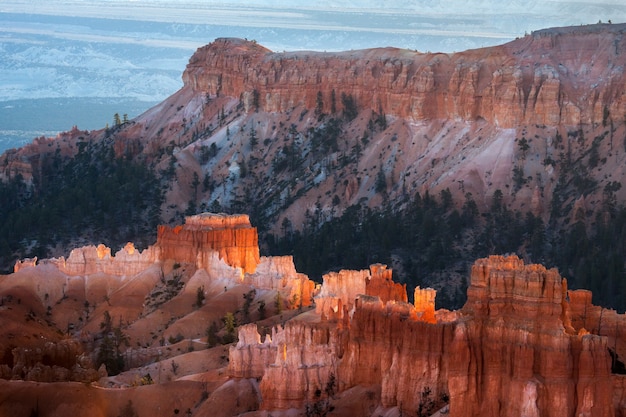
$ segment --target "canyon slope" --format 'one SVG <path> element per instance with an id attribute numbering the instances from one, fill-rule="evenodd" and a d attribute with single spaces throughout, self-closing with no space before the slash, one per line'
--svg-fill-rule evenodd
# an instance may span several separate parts
<path id="1" fill-rule="evenodd" d="M 154 416 L 294 416 L 298 415 L 361 416 L 439 415 L 464 416 L 626 416 L 626 339 L 623 332 L 626 316 L 592 304 L 589 290 L 570 290 L 557 270 L 524 262 L 516 256 L 492 256 L 477 260 L 471 270 L 465 306 L 455 311 L 435 308 L 436 290 L 416 287 L 409 302 L 405 285 L 393 282 L 391 269 L 376 263 L 367 269 L 330 272 L 317 285 L 294 268 L 292 257 L 260 257 L 257 232 L 246 215 L 203 214 L 186 217 L 184 225 L 159 227 L 157 242 L 140 252 L 130 242 L 114 254 L 104 245 L 75 248 L 67 258 L 26 259 L 16 263 L 14 273 L 0 277 L 0 414 L 19 417 L 35 415 Z"/>

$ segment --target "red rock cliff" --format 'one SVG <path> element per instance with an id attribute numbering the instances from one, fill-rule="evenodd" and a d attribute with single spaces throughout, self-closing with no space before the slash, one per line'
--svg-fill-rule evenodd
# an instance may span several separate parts
<path id="1" fill-rule="evenodd" d="M 455 339 L 451 350 L 449 387 L 451 400 L 450 415 L 491 415 L 508 416 L 531 415 L 569 416 L 573 415 L 606 416 L 613 415 L 611 365 L 606 338 L 590 334 L 575 334 L 567 319 L 569 306 L 566 299 L 566 284 L 555 269 L 549 270 L 539 265 L 525 265 L 516 257 L 493 256 L 477 261 L 473 267 L 467 302 L 463 310 L 467 318 L 459 322 L 455 332 Z"/>
<path id="2" fill-rule="evenodd" d="M 241 267 L 245 273 L 254 273 L 260 260 L 257 231 L 250 223 L 248 215 L 229 215 L 205 213 L 198 215 L 187 217 L 185 224 L 173 228 L 168 226 L 159 226 L 156 246 L 160 248 L 161 259 L 171 259 L 181 262 L 196 264 L 198 268 L 206 268 L 210 260 L 210 253 L 214 251 L 218 252 L 220 258 L 233 267 Z"/>
<path id="3" fill-rule="evenodd" d="M 338 111 L 343 109 L 341 94 L 351 95 L 359 106 L 392 115 L 417 119 L 455 119 L 474 120 L 481 118 L 502 127 L 512 127 L 524 124 L 559 124 L 572 125 L 601 122 L 605 107 L 613 114 L 624 114 L 626 107 L 624 91 L 626 55 L 619 52 L 626 49 L 625 24 L 550 29 L 539 31 L 504 45 L 452 54 L 428 54 L 391 48 L 333 53 L 300 52 L 292 53 L 274 53 L 254 43 L 236 39 L 220 39 L 198 50 L 191 59 L 183 76 L 184 83 L 197 91 L 241 98 L 247 109 L 258 104 L 264 111 L 273 112 L 287 111 L 300 103 L 311 109 L 318 107 L 318 92 L 322 94 L 322 111 L 330 112 L 333 92 Z"/>
<path id="4" fill-rule="evenodd" d="M 414 413 L 430 401 L 437 409 L 447 405 L 451 416 L 606 416 L 623 415 L 626 398 L 626 384 L 623 377 L 612 374 L 609 339 L 622 351 L 623 340 L 616 328 L 623 324 L 624 316 L 602 311 L 590 305 L 584 293 L 567 291 L 565 282 L 555 270 L 549 270 L 539 265 L 526 265 L 517 257 L 494 256 L 477 261 L 472 269 L 471 282 L 465 307 L 455 315 L 431 314 L 433 290 L 418 290 L 420 311 L 403 301 L 383 301 L 376 296 L 358 295 L 354 301 L 354 312 L 334 321 L 315 320 L 311 317 L 288 323 L 284 329 L 275 329 L 271 342 L 261 343 L 255 329 L 250 337 L 248 328 L 240 338 L 246 341 L 231 350 L 231 366 L 235 375 L 263 377 L 260 385 L 264 409 L 283 409 L 302 406 L 312 401 L 311 392 L 320 389 L 335 375 L 339 392 L 358 386 L 379 386 L 382 407 L 398 407 L 407 413 Z M 583 327 L 595 330 L 592 325 L 601 313 L 605 316 L 607 337 L 591 333 Z M 256 358 L 264 363 L 264 368 L 245 364 L 244 358 Z M 325 279 L 324 285 L 340 288 L 334 280 Z M 320 294 L 330 293 L 329 289 L 322 289 Z"/>

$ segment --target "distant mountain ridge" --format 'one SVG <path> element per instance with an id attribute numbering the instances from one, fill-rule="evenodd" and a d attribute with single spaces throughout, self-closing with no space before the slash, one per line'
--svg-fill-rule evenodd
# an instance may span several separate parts
<path id="1" fill-rule="evenodd" d="M 249 189 L 256 203 L 283 200 L 280 217 L 295 216 L 304 209 L 314 209 L 316 198 L 324 210 L 343 207 L 367 199 L 373 207 L 381 204 L 373 187 L 381 167 L 386 180 L 386 191 L 392 200 L 401 193 L 430 190 L 434 194 L 447 187 L 454 194 L 472 193 L 481 207 L 488 204 L 495 189 L 502 190 L 507 204 L 533 206 L 544 215 L 561 170 L 557 163 L 563 151 L 572 162 L 586 159 L 593 144 L 604 162 L 588 173 L 598 182 L 596 194 L 607 182 L 623 180 L 625 147 L 623 142 L 626 105 L 623 89 L 626 55 L 622 54 L 626 25 L 596 25 L 544 30 L 502 46 L 451 54 L 425 54 L 390 48 L 327 54 L 310 52 L 274 53 L 253 42 L 231 39 L 219 39 L 195 53 L 182 77 L 186 86 L 163 103 L 140 117 L 114 135 L 120 149 L 138 141 L 147 158 L 173 141 L 182 181 L 171 192 L 182 198 L 181 210 L 193 198 L 190 183 L 194 171 L 201 180 L 208 175 L 214 184 L 212 193 L 200 192 L 196 202 L 230 207 Z M 306 206 L 291 207 L 283 201 L 292 199 L 265 192 L 274 184 L 299 178 L 280 191 L 306 198 Z M 523 186 L 515 190 L 515 167 L 524 171 Z M 219 152 L 208 160 L 201 154 L 214 143 Z M 593 192 L 572 193 L 571 199 L 586 198 Z M 617 190 L 617 201 L 626 200 L 626 190 Z M 342 202 L 330 204 L 335 194 Z M 285 158 L 293 162 L 282 169 Z"/>

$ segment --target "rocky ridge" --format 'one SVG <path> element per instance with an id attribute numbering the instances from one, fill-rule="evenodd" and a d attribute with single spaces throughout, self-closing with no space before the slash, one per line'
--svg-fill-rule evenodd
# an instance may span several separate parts
<path id="1" fill-rule="evenodd" d="M 614 115 L 625 114 L 626 106 L 622 90 L 624 57 L 618 52 L 624 47 L 622 35 L 625 25 L 610 27 L 600 25 L 574 29 L 570 28 L 542 30 L 503 46 L 454 54 L 426 54 L 414 51 L 387 48 L 336 53 L 274 53 L 254 43 L 233 39 L 220 39 L 196 51 L 183 75 L 183 81 L 194 90 L 212 95 L 241 96 L 247 110 L 257 108 L 266 112 L 287 112 L 300 105 L 330 114 L 334 90 L 338 110 L 343 110 L 346 103 L 340 100 L 340 94 L 349 94 L 360 104 L 369 110 L 411 120 L 456 119 L 471 121 L 480 118 L 501 128 L 514 128 L 524 125 L 564 125 L 597 124 L 602 121 L 604 106 Z M 600 47 L 604 35 L 614 31 L 619 34 L 608 48 Z M 587 82 L 598 81 L 592 96 L 588 97 Z M 322 107 L 318 105 L 321 92 Z"/>
<path id="2" fill-rule="evenodd" d="M 316 285 L 304 275 L 297 273 L 291 257 L 259 257 L 256 230 L 245 215 L 204 214 L 188 217 L 186 223 L 177 228 L 162 227 L 156 244 L 139 253 L 130 242 L 112 257 L 110 248 L 100 245 L 74 249 L 68 258 L 30 259 L 16 262 L 13 273 L 0 280 L 0 306 L 10 321 L 18 320 L 12 310 L 27 310 L 26 319 L 41 325 L 41 342 L 11 342 L 19 332 L 12 328 L 5 329 L 9 336 L 0 344 L 0 363 L 3 377 L 45 381 L 71 380 L 98 377 L 98 373 L 81 372 L 82 367 L 88 369 L 97 358 L 88 352 L 99 343 L 97 334 L 104 324 L 95 322 L 106 311 L 109 318 L 114 314 L 130 331 L 128 343 L 147 348 L 134 352 L 135 358 L 144 356 L 144 360 L 154 360 L 149 334 L 150 326 L 169 326 L 169 337 L 176 337 L 176 327 L 181 327 L 181 333 L 189 333 L 190 325 L 173 323 L 189 312 L 193 304 L 197 310 L 205 298 L 218 296 L 234 286 L 253 290 L 257 303 L 273 294 L 281 294 L 282 308 L 310 306 Z M 196 337 L 202 337 L 206 324 L 202 321 L 192 326 Z M 66 343 L 61 336 L 66 332 L 81 341 Z M 238 297 L 228 303 L 235 307 L 242 303 Z M 218 318 L 208 309 L 205 320 Z M 161 317 L 153 324 L 154 316 L 166 314 L 168 318 Z M 29 299 L 28 306 L 22 307 L 22 298 Z M 41 371 L 41 365 L 49 371 Z"/>

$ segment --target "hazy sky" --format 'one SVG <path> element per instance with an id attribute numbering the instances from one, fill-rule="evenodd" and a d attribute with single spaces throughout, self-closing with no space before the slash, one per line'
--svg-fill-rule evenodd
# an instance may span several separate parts
<path id="1" fill-rule="evenodd" d="M 573 1 L 557 0 L 512 0 L 508 1 L 476 0 L 341 0 L 236 0 L 216 1 L 180 0 L 0 0 L 0 12 L 44 14 L 125 19 L 179 23 L 201 24 L 285 30 L 290 29 L 316 31 L 337 31 L 379 33 L 384 42 L 393 42 L 393 37 L 428 36 L 439 38 L 438 48 L 450 51 L 501 43 L 531 31 L 548 27 L 595 23 L 599 21 L 626 22 L 626 0 Z M 278 48 L 299 49 L 297 39 L 290 45 L 268 45 Z M 345 49 L 352 49 L 353 45 L 347 44 Z M 263 44 L 265 39 L 256 39 Z M 390 45 L 402 47 L 406 45 Z"/>

